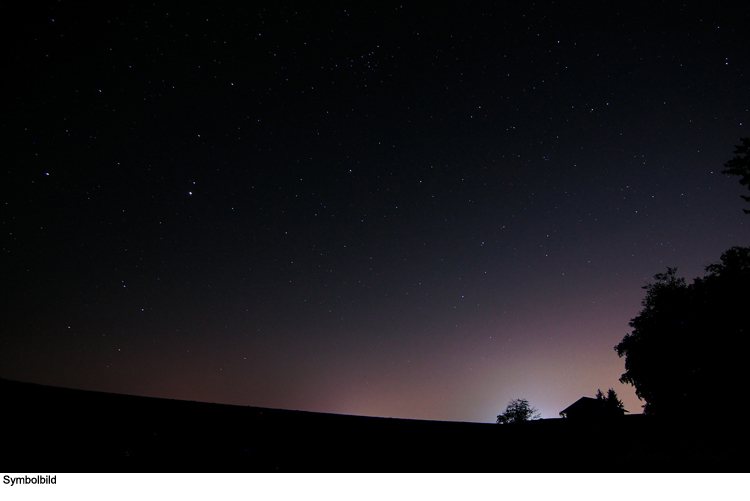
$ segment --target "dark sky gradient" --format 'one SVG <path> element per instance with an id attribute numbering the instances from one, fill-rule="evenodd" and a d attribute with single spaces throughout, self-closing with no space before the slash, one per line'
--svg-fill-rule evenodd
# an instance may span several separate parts
<path id="1" fill-rule="evenodd" d="M 0 180 L 1 274 L 0 377 L 94 390 L 289 409 L 438 420 L 493 421 L 512 398 L 525 397 L 549 418 L 580 397 L 613 386 L 632 412 L 642 411 L 632 389 L 617 382 L 625 364 L 613 350 L 640 309 L 643 284 L 670 265 L 691 280 L 730 246 L 750 244 L 739 179 L 720 174 L 741 136 L 750 136 L 750 7 L 731 9 L 711 4 L 586 2 L 584 7 L 516 2 L 490 10 L 462 6 L 444 10 L 406 2 L 327 7 L 181 2 L 94 7 L 64 1 L 27 4 L 25 14 L 5 18 L 5 30 L 24 29 L 6 44 L 2 114 L 3 162 Z"/>

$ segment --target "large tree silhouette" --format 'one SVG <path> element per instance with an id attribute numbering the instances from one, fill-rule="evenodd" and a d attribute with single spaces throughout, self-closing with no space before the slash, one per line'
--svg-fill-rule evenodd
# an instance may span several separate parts
<path id="1" fill-rule="evenodd" d="M 707 266 L 707 276 L 696 278 L 691 285 L 676 275 L 676 268 L 668 268 L 666 272 L 655 275 L 655 282 L 644 286 L 646 296 L 642 303 L 644 309 L 628 324 L 634 329 L 614 348 L 620 357 L 625 357 L 625 372 L 619 381 L 634 385 L 638 397 L 645 401 L 644 413 L 655 415 L 696 414 L 714 416 L 727 411 L 729 405 L 742 391 L 748 353 L 750 328 L 750 247 L 734 247 L 722 254 L 720 263 Z"/>
<path id="2" fill-rule="evenodd" d="M 727 174 L 740 176 L 740 185 L 747 186 L 750 190 L 750 138 L 740 138 L 743 144 L 735 146 L 735 156 L 723 165 L 727 168 L 721 172 Z M 745 200 L 750 202 L 750 196 L 740 195 Z M 746 214 L 750 214 L 750 210 L 742 209 Z"/>

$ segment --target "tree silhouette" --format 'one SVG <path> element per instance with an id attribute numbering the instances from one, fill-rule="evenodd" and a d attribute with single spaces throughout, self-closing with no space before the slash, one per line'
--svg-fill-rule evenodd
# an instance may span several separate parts
<path id="1" fill-rule="evenodd" d="M 500 415 L 497 416 L 497 424 L 509 424 L 523 422 L 538 419 L 541 417 L 536 408 L 530 406 L 528 400 L 524 399 L 515 399 L 510 401 L 504 412 Z"/>
<path id="2" fill-rule="evenodd" d="M 676 268 L 668 268 L 667 272 L 655 275 L 655 282 L 644 286 L 646 296 L 642 303 L 644 309 L 628 324 L 634 329 L 614 348 L 620 357 L 625 357 L 625 372 L 619 381 L 635 386 L 637 397 L 645 401 L 644 413 L 655 415 L 685 414 L 718 403 L 717 412 L 740 393 L 746 354 L 749 346 L 750 320 L 747 309 L 750 304 L 750 247 L 733 247 L 722 254 L 720 263 L 710 265 L 706 268 L 707 276 L 696 278 L 691 285 L 676 275 Z"/>
<path id="3" fill-rule="evenodd" d="M 596 399 L 602 402 L 605 408 L 609 410 L 616 411 L 624 410 L 624 406 L 623 402 L 619 399 L 614 389 L 610 388 L 605 396 L 601 389 L 597 389 Z"/>
<path id="4" fill-rule="evenodd" d="M 750 190 L 750 138 L 740 138 L 743 144 L 735 146 L 735 156 L 723 165 L 727 168 L 721 172 L 727 174 L 741 176 L 740 185 L 747 186 Z M 750 196 L 740 195 L 745 200 L 750 202 Z M 750 210 L 742 209 L 746 214 L 750 214 Z"/>

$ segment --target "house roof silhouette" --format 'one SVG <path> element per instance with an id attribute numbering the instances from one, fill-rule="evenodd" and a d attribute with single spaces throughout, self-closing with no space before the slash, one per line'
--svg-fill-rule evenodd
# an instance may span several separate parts
<path id="1" fill-rule="evenodd" d="M 599 419 L 623 416 L 627 410 L 607 406 L 604 400 L 587 397 L 581 397 L 581 398 L 560 412 L 559 415 L 564 418 L 581 419 Z"/>

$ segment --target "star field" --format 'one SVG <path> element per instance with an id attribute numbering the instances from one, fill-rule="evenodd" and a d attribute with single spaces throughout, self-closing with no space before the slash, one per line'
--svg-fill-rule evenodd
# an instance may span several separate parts
<path id="1" fill-rule="evenodd" d="M 613 350 L 640 309 L 643 284 L 670 265 L 691 280 L 732 245 L 749 245 L 740 185 L 720 172 L 750 121 L 748 9 L 673 3 L 574 7 L 547 2 L 482 9 L 471 7 L 439 8 L 388 2 L 375 6 L 293 7 L 191 2 L 86 8 L 74 4 L 43 2 L 12 21 L 24 28 L 5 53 L 8 68 L 0 124 L 6 150 L 0 180 L 3 324 L 0 328 L 0 377 L 79 388 L 173 398 L 314 411 L 441 420 L 492 421 L 512 398 L 525 397 L 548 418 L 597 388 L 615 388 L 630 412 L 641 412 L 633 390 L 617 382 L 625 367 Z"/>

